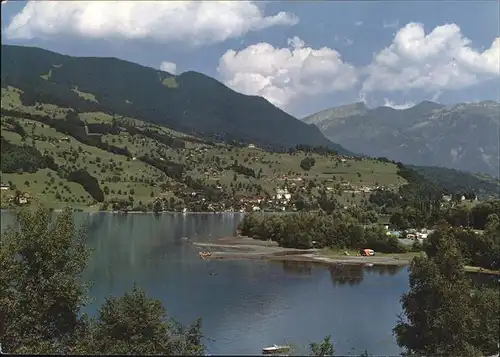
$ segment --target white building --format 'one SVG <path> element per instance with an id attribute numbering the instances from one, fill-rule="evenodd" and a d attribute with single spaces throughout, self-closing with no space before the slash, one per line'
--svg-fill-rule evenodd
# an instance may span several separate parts
<path id="1" fill-rule="evenodd" d="M 291 195 L 286 188 L 284 189 L 276 189 L 276 192 L 275 199 L 280 200 L 284 199 L 286 200 L 290 200 L 291 196 Z"/>

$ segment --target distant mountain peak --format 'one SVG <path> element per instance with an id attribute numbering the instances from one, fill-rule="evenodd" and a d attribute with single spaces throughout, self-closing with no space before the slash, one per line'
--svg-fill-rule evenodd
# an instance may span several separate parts
<path id="1" fill-rule="evenodd" d="M 366 106 L 364 102 L 356 102 L 349 104 L 335 107 L 327 109 L 302 119 L 301 120 L 309 124 L 315 124 L 316 126 L 320 126 L 321 122 L 333 119 L 339 119 L 344 118 L 355 115 L 363 114 L 367 113 L 370 109 Z"/>
<path id="2" fill-rule="evenodd" d="M 426 100 L 423 101 L 408 109 L 415 109 L 426 110 L 426 111 L 439 109 L 444 107 L 444 105 L 432 101 Z"/>
<path id="3" fill-rule="evenodd" d="M 344 105 L 337 107 L 338 108 L 349 108 L 354 109 L 367 110 L 368 108 L 364 102 L 360 101 L 359 102 L 355 102 L 350 104 Z"/>
<path id="4" fill-rule="evenodd" d="M 498 176 L 499 162 L 498 126 L 500 119 L 500 106 L 499 102 L 489 101 L 445 105 L 426 100 L 410 108 L 399 110 L 386 106 L 377 107 L 361 113 L 346 115 L 352 108 L 360 107 L 357 103 L 317 113 L 303 120 L 313 123 L 331 140 L 352 151 L 372 156 L 384 157 L 409 164 L 429 166 L 440 166 L 472 172 L 481 172 Z"/>

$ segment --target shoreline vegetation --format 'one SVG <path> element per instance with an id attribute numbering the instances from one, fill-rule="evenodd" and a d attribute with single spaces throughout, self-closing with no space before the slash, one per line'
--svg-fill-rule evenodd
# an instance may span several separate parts
<path id="1" fill-rule="evenodd" d="M 153 214 L 157 215 L 168 214 L 213 214 L 234 213 L 243 214 L 250 212 L 230 211 L 162 211 L 158 212 L 150 211 L 136 211 L 104 210 L 94 210 L 90 209 L 86 210 L 85 209 L 81 210 L 74 209 L 73 208 L 74 212 L 89 213 L 96 213 L 119 214 Z M 14 213 L 26 207 L 20 207 L 16 208 L 4 208 L 0 209 L 0 212 Z M 50 211 L 55 212 L 63 212 L 64 208 L 50 209 Z M 34 207 L 27 207 L 29 210 L 30 208 L 34 211 L 38 208 Z M 291 213 L 289 212 L 282 212 L 285 213 Z M 268 212 L 271 213 L 276 213 L 274 212 Z M 267 211 L 263 213 L 268 213 Z"/>
<path id="2" fill-rule="evenodd" d="M 423 256 L 424 252 L 394 253 L 390 254 L 378 253 L 374 256 L 365 257 L 352 250 L 312 249 L 305 249 L 287 248 L 279 247 L 276 242 L 258 240 L 250 237 L 240 236 L 234 236 L 216 239 L 214 242 L 190 242 L 202 251 L 210 249 L 210 256 L 202 259 L 214 259 L 218 260 L 227 259 L 252 259 L 274 261 L 289 261 L 310 262 L 325 265 L 339 264 L 368 265 L 391 265 L 404 266 L 409 265 L 414 257 Z M 500 275 L 500 271 L 471 266 L 464 266 L 464 271 L 469 272 L 496 275 Z M 346 251 L 349 255 L 345 255 Z"/>
<path id="3" fill-rule="evenodd" d="M 189 355 L 202 356 L 204 352 L 202 327 L 200 318 L 185 326 L 168 314 L 161 301 L 150 298 L 136 283 L 121 296 L 108 296 L 97 309 L 95 316 L 90 318 L 82 311 L 90 301 L 88 294 L 92 282 L 84 280 L 84 272 L 93 252 L 87 245 L 88 231 L 85 225 L 79 227 L 75 224 L 73 212 L 67 208 L 54 220 L 50 211 L 44 208 L 36 211 L 22 210 L 16 218 L 16 228 L 11 227 L 2 232 L 2 242 L 0 252 L 0 316 L 0 340 L 6 354 L 19 355 L 126 355 Z"/>
<path id="4" fill-rule="evenodd" d="M 363 211 L 346 210 L 342 211 L 336 210 L 328 214 L 301 213 L 290 215 L 245 215 L 239 225 L 237 234 L 266 242 L 274 242 L 278 247 L 305 249 L 323 249 L 316 251 L 305 251 L 300 259 L 309 259 L 331 263 L 338 263 L 399 264 L 413 264 L 420 260 L 423 255 L 435 254 L 436 250 L 442 249 L 436 242 L 442 238 L 456 245 L 462 270 L 499 275 L 500 266 L 498 258 L 500 251 L 500 220 L 497 214 L 488 212 L 484 213 L 481 225 L 484 229 L 481 233 L 473 230 L 454 226 L 442 218 L 432 225 L 425 238 L 415 239 L 410 247 L 380 225 L 366 225 L 367 217 L 363 217 Z M 373 257 L 360 257 L 358 253 L 362 249 L 373 249 L 377 254 Z"/>
<path id="5" fill-rule="evenodd" d="M 97 310 L 97 315 L 89 319 L 82 311 L 89 300 L 87 282 L 82 286 L 83 273 L 91 256 L 91 251 L 86 244 L 88 233 L 84 224 L 78 230 L 71 210 L 67 209 L 53 221 L 50 211 L 41 209 L 34 212 L 23 210 L 17 217 L 17 229 L 12 227 L 3 232 L 0 259 L 0 292 L 0 314 L 5 318 L 0 320 L 0 339 L 5 350 L 12 354 L 73 355 L 97 354 L 110 355 L 206 355 L 201 316 L 189 325 L 182 325 L 169 314 L 160 300 L 153 299 L 134 283 L 132 290 L 119 297 L 109 296 Z M 398 345 L 406 351 L 415 351 L 420 355 L 432 355 L 441 350 L 442 357 L 492 355 L 498 351 L 498 289 L 482 285 L 476 286 L 464 272 L 462 255 L 457 240 L 453 239 L 445 229 L 439 234 L 431 235 L 423 257 L 414 259 L 409 267 L 409 291 L 401 297 L 402 312 L 393 330 Z M 243 253 L 253 250 L 294 253 L 301 250 L 276 246 L 282 242 L 235 236 L 219 239 L 214 243 L 193 242 L 203 249 L 210 243 L 213 248 L 238 250 Z M 310 343 L 308 356 L 334 356 L 334 345 L 328 335 L 321 343 Z M 457 336 L 464 336 L 460 344 L 453 344 Z M 439 341 L 426 336 L 443 336 Z M 445 320 L 435 323 L 437 314 Z M 56 306 L 60 314 L 53 313 Z M 366 352 L 360 356 L 369 356 Z M 37 256 L 44 259 L 33 259 Z"/>
<path id="6" fill-rule="evenodd" d="M 235 235 L 237 236 L 224 237 L 211 242 L 189 242 L 201 249 L 210 249 L 210 256 L 203 259 L 254 259 L 272 261 L 286 261 L 309 262 L 324 265 L 340 264 L 353 265 L 405 266 L 409 265 L 414 257 L 426 255 L 421 251 L 410 251 L 386 253 L 376 250 L 376 256 L 360 256 L 358 250 L 331 248 L 311 248 L 307 249 L 282 247 L 275 241 L 249 237 L 244 235 Z M 99 211 L 82 211 L 86 213 L 129 214 L 153 214 L 157 215 L 168 214 L 212 214 L 235 213 L 255 216 L 254 214 L 246 212 L 229 211 L 211 212 L 195 212 L 189 211 L 185 212 L 169 211 L 155 212 L 133 211 Z M 463 269 L 467 272 L 500 276 L 500 270 L 491 269 L 465 264 Z M 16 213 L 16 209 L 1 209 L 0 212 Z M 53 208 L 52 212 L 61 213 L 63 210 Z M 291 212 L 282 212 L 286 214 Z"/>

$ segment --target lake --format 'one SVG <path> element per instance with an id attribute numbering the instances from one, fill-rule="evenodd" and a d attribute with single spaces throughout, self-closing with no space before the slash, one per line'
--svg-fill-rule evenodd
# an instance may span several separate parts
<path id="1" fill-rule="evenodd" d="M 405 267 L 324 266 L 297 262 L 271 262 L 251 260 L 228 260 L 206 261 L 198 257 L 199 248 L 190 244 L 189 240 L 209 240 L 233 234 L 243 215 L 235 213 L 207 214 L 189 214 L 175 213 L 158 215 L 142 214 L 76 213 L 77 222 L 89 221 L 89 244 L 94 251 L 85 276 L 94 282 L 89 294 L 95 299 L 85 311 L 93 315 L 106 296 L 113 295 L 118 296 L 131 289 L 134 282 L 147 291 L 150 296 L 161 300 L 171 316 L 186 324 L 201 316 L 207 353 L 214 354 L 261 354 L 262 347 L 274 344 L 290 343 L 306 347 L 309 342 L 321 340 L 330 333 L 337 355 L 358 355 L 366 350 L 373 355 L 397 355 L 400 351 L 391 332 L 401 311 L 399 298 L 408 288 L 408 273 Z M 2 212 L 2 228 L 12 221 L 11 213 Z"/>

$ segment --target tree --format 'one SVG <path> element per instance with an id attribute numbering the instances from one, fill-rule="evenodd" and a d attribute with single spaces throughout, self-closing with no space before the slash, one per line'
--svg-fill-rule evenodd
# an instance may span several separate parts
<path id="1" fill-rule="evenodd" d="M 331 335 L 329 335 L 325 337 L 321 343 L 312 343 L 309 345 L 310 349 L 310 356 L 333 356 L 334 352 L 334 347 L 332 342 L 331 341 Z"/>
<path id="2" fill-rule="evenodd" d="M 485 228 L 484 234 L 480 236 L 483 249 L 478 254 L 483 266 L 485 266 L 491 269 L 500 269 L 500 220 L 498 214 L 492 214 L 488 216 L 487 221 Z"/>
<path id="3" fill-rule="evenodd" d="M 77 332 L 84 324 L 84 316 L 80 316 L 79 312 L 85 301 L 85 287 L 81 285 L 80 280 L 90 253 L 85 246 L 85 229 L 77 231 L 73 222 L 72 213 L 68 210 L 63 211 L 57 218 L 56 223 L 51 223 L 51 215 L 48 210 L 40 209 L 35 212 L 21 211 L 16 218 L 20 229 L 9 228 L 2 235 L 0 254 L 0 338 L 4 349 L 10 353 L 69 353 L 68 346 Z"/>
<path id="4" fill-rule="evenodd" d="M 407 218 L 405 214 L 402 210 L 396 210 L 392 215 L 390 219 L 390 224 L 400 229 L 406 229 L 410 227 L 410 223 Z"/>
<path id="5" fill-rule="evenodd" d="M 170 355 L 203 355 L 201 327 L 201 321 L 197 320 L 191 327 L 184 328 L 174 320 L 167 318 L 167 314 L 160 301 L 148 298 L 144 291 L 134 286 L 132 291 L 119 298 L 109 297 L 99 310 L 92 333 L 92 348 L 89 352 L 104 354 L 140 354 L 151 355 L 155 354 Z"/>
<path id="6" fill-rule="evenodd" d="M 453 237 L 451 229 L 441 225 L 430 237 L 424 247 L 427 257 L 418 257 L 413 260 L 410 267 L 410 287 L 408 293 L 404 294 L 401 300 L 404 312 L 394 329 L 398 344 L 406 349 L 408 353 L 423 356 L 437 355 L 444 356 L 480 356 L 495 351 L 498 340 L 498 317 L 495 328 L 491 323 L 493 316 L 498 316 L 498 305 L 494 305 L 491 300 L 491 295 L 483 290 L 474 289 L 469 278 L 465 274 L 462 263 L 462 259 L 457 242 Z M 484 318 L 488 318 L 489 324 L 484 322 Z"/>
<path id="7" fill-rule="evenodd" d="M 66 209 L 52 223 L 50 211 L 42 208 L 34 212 L 22 211 L 18 214 L 16 228 L 8 228 L 2 235 L 0 254 L 0 341 L 5 352 L 21 354 L 129 354 L 155 354 L 202 355 L 204 349 L 202 344 L 201 321 L 197 320 L 194 324 L 186 328 L 171 318 L 167 320 L 165 311 L 160 302 L 150 298 L 141 290 L 134 286 L 133 291 L 119 298 L 108 298 L 100 309 L 97 317 L 90 319 L 80 312 L 86 301 L 86 286 L 81 284 L 82 273 L 85 269 L 90 252 L 86 247 L 86 227 L 76 231 L 71 210 Z"/>
<path id="8" fill-rule="evenodd" d="M 311 157 L 308 156 L 301 160 L 300 165 L 300 166 L 303 170 L 308 171 L 315 165 L 315 159 Z"/>
<path id="9" fill-rule="evenodd" d="M 327 195 L 326 191 L 322 191 L 319 198 L 318 199 L 318 204 L 320 208 L 324 211 L 328 213 L 332 212 L 339 207 L 338 201 L 335 199 Z"/>
<path id="10" fill-rule="evenodd" d="M 153 205 L 153 212 L 158 213 L 162 211 L 163 210 L 163 206 L 161 201 L 160 200 L 156 200 Z"/>

